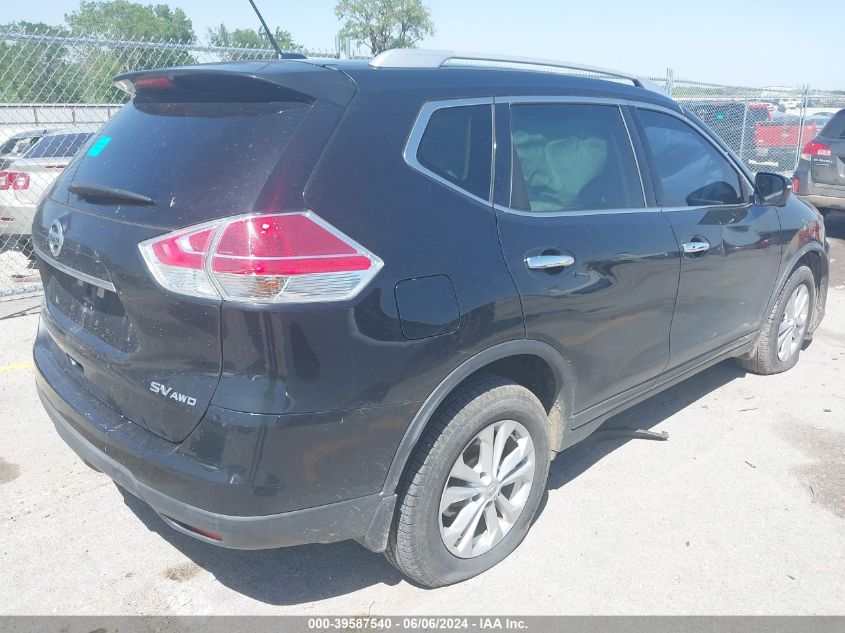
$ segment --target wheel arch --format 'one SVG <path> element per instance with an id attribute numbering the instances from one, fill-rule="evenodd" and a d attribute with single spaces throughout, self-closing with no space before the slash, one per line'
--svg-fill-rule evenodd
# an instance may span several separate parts
<path id="1" fill-rule="evenodd" d="M 829 272 L 829 263 L 826 249 L 820 242 L 812 241 L 804 245 L 793 254 L 788 263 L 783 269 L 767 307 L 766 315 L 772 310 L 774 303 L 794 271 L 802 265 L 807 265 L 813 274 L 816 287 L 816 301 L 813 307 L 813 316 L 808 332 L 814 331 L 819 324 L 824 314 Z"/>
<path id="2" fill-rule="evenodd" d="M 550 424 L 550 445 L 553 449 L 559 446 L 571 416 L 572 395 L 574 391 L 574 375 L 570 366 L 559 352 L 549 344 L 536 340 L 524 339 L 499 344 L 481 351 L 464 362 L 444 378 L 424 402 L 409 425 L 396 451 L 383 487 L 383 494 L 392 494 L 398 486 L 412 453 L 426 429 L 450 394 L 461 385 L 479 375 L 490 373 L 502 376 L 524 386 L 536 395 L 546 410 Z"/>

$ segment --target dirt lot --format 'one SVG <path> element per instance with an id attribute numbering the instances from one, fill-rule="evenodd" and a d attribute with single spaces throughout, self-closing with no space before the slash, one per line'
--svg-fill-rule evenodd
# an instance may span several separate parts
<path id="1" fill-rule="evenodd" d="M 827 319 L 793 371 L 773 377 L 747 376 L 727 361 L 617 417 L 607 424 L 669 431 L 669 442 L 595 438 L 559 457 L 552 465 L 547 497 L 530 535 L 513 556 L 493 570 L 461 585 L 429 591 L 407 584 L 383 558 L 351 543 L 257 552 L 228 551 L 195 541 L 170 529 L 142 503 L 122 493 L 105 477 L 90 470 L 58 439 L 34 392 L 30 352 L 37 316 L 20 316 L 0 321 L 0 539 L 0 614 L 308 614 L 675 614 L 845 614 L 845 220 L 829 222 L 833 267 Z M 0 304 L 7 314 L 28 305 Z"/>

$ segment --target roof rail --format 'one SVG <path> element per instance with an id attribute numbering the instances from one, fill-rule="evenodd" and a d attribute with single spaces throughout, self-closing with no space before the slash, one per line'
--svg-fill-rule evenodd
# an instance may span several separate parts
<path id="1" fill-rule="evenodd" d="M 455 51 L 422 49 L 392 49 L 382 53 L 370 61 L 371 66 L 377 68 L 437 68 L 445 66 L 465 66 L 470 65 L 507 67 L 506 64 L 510 64 L 514 67 L 535 67 L 523 69 L 544 72 L 556 72 L 560 69 L 573 70 L 629 81 L 635 86 L 656 92 L 665 93 L 661 88 L 649 80 L 634 74 L 576 63 L 524 57 L 482 53 L 460 53 Z"/>

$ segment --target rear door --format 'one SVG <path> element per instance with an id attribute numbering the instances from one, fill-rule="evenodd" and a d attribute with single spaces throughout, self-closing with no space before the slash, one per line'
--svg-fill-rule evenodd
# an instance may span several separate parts
<path id="1" fill-rule="evenodd" d="M 811 154 L 811 175 L 813 182 L 828 187 L 840 189 L 845 189 L 845 109 L 835 115 L 824 127 L 815 142 L 827 147 L 819 148 Z"/>
<path id="2" fill-rule="evenodd" d="M 682 254 L 680 282 L 671 335 L 671 368 L 682 366 L 731 344 L 744 336 L 758 331 L 779 270 L 781 247 L 779 237 L 780 225 L 777 208 L 752 204 L 751 186 L 723 151 L 700 130 L 689 124 L 685 118 L 671 112 L 639 108 L 638 113 L 639 125 L 659 202 L 672 227 Z"/>
<path id="3" fill-rule="evenodd" d="M 221 372 L 221 325 L 219 300 L 174 294 L 158 285 L 143 262 L 138 243 L 174 230 L 221 217 L 251 212 L 267 183 L 274 182 L 284 149 L 297 133 L 307 133 L 306 119 L 321 107 L 302 94 L 253 79 L 218 76 L 201 78 L 186 76 L 139 93 L 108 124 L 61 177 L 49 200 L 41 206 L 34 222 L 33 242 L 40 256 L 46 303 L 44 320 L 56 345 L 55 353 L 81 385 L 130 420 L 172 441 L 183 440 L 203 416 L 219 380 Z M 73 185 L 115 188 L 151 198 L 152 204 L 85 197 L 72 193 Z M 331 106 L 334 122 L 343 109 Z M 289 195 L 295 183 L 285 183 Z"/>
<path id="4" fill-rule="evenodd" d="M 527 337 L 544 341 L 559 349 L 575 372 L 573 412 L 575 425 L 590 421 L 612 407 L 624 391 L 649 385 L 669 360 L 669 333 L 679 274 L 677 246 L 671 228 L 657 208 L 649 208 L 622 109 L 614 103 L 515 98 L 506 106 L 497 106 L 497 193 L 500 171 L 510 175 L 510 187 L 503 188 L 496 206 L 502 248 L 523 304 Z M 510 128 L 500 129 L 509 112 Z"/>

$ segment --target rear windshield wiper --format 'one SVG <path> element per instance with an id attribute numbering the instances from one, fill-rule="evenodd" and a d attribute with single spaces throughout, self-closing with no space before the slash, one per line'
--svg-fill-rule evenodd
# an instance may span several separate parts
<path id="1" fill-rule="evenodd" d="M 91 202 L 113 202 L 142 205 L 154 205 L 155 201 L 151 198 L 146 196 L 125 190 L 101 185 L 75 184 L 71 184 L 68 188 L 70 192 L 74 193 L 78 196 Z"/>

